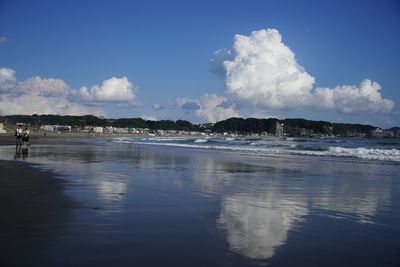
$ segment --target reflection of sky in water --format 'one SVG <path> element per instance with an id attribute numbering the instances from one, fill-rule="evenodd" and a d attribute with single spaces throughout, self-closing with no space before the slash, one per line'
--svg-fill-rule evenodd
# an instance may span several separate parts
<path id="1" fill-rule="evenodd" d="M 339 213 L 334 217 L 345 217 L 349 215 L 355 216 L 360 222 L 367 223 L 374 223 L 373 217 L 376 213 L 380 205 L 386 205 L 390 200 L 390 188 L 387 188 L 387 191 L 383 191 L 369 190 L 363 186 L 357 185 L 341 184 L 338 192 L 331 192 L 327 190 L 322 191 L 318 199 L 315 199 L 314 206 L 322 209 Z M 359 187 L 368 191 L 361 192 L 357 190 Z M 354 192 L 358 192 L 356 196 L 354 196 Z"/>
<path id="2" fill-rule="evenodd" d="M 328 162 L 321 162 L 316 169 L 313 161 L 300 163 L 290 160 L 283 163 L 273 158 L 267 163 L 262 159 L 252 159 L 251 164 L 240 162 L 233 163 L 226 159 L 206 159 L 205 172 L 193 176 L 196 183 L 206 192 L 222 191 L 220 214 L 217 220 L 219 229 L 224 232 L 231 250 L 250 258 L 257 259 L 267 259 L 273 256 L 277 248 L 281 247 L 285 244 L 289 232 L 299 228 L 309 214 L 309 209 L 316 209 L 325 216 L 337 219 L 357 221 L 361 223 L 375 223 L 375 217 L 379 208 L 387 207 L 391 200 L 391 189 L 389 184 L 397 167 L 393 164 L 384 168 L 380 165 L 368 165 L 364 163 Z"/>
<path id="3" fill-rule="evenodd" d="M 231 173 L 225 171 L 221 168 L 221 164 L 214 159 L 216 158 L 208 157 L 204 159 L 203 166 L 193 171 L 193 180 L 199 187 L 200 191 L 207 193 L 215 193 L 221 191 L 221 186 L 225 186 L 230 184 L 232 175 Z"/>
<path id="4" fill-rule="evenodd" d="M 152 253 L 161 253 L 162 248 L 169 250 L 164 246 L 172 240 L 181 238 L 183 244 L 203 244 L 205 236 L 212 240 L 206 227 L 202 227 L 205 218 L 213 214 L 211 226 L 218 232 L 213 237 L 227 245 L 227 249 L 251 259 L 268 260 L 275 256 L 289 244 L 293 232 L 309 231 L 306 224 L 317 215 L 330 220 L 338 220 L 342 223 L 363 225 L 396 228 L 399 221 L 399 200 L 395 197 L 399 192 L 399 181 L 395 180 L 400 165 L 346 160 L 316 160 L 312 158 L 284 157 L 259 157 L 237 153 L 196 151 L 186 149 L 153 147 L 102 142 L 98 144 L 59 146 L 32 146 L 26 161 L 45 165 L 40 168 L 52 169 L 63 174 L 69 182 L 67 192 L 78 199 L 84 207 L 96 208 L 93 214 L 86 211 L 78 212 L 86 221 L 81 225 L 94 225 L 99 222 L 95 229 L 106 227 L 108 235 L 119 233 L 124 236 L 106 236 L 117 243 L 122 239 L 156 231 L 155 239 L 162 244 L 157 252 L 157 243 L 147 249 Z M 324 243 L 324 237 L 305 232 L 302 237 L 304 242 Z M 0 159 L 13 159 L 15 147 L 0 147 Z M 212 251 L 230 257 L 225 251 L 221 251 L 221 245 L 217 245 Z M 365 242 L 366 235 L 355 241 Z M 328 229 L 325 231 L 338 231 L 338 229 Z M 117 232 L 112 231 L 115 227 L 119 227 Z"/>
<path id="5" fill-rule="evenodd" d="M 287 238 L 288 231 L 294 228 L 299 221 L 306 215 L 308 211 L 303 200 L 296 201 L 285 199 L 272 191 L 266 192 L 258 196 L 236 194 L 223 199 L 221 205 L 221 211 L 219 221 L 221 228 L 226 229 L 228 242 L 232 250 L 251 258 L 260 259 L 270 258 L 274 253 L 274 249 L 278 246 L 283 245 Z"/>

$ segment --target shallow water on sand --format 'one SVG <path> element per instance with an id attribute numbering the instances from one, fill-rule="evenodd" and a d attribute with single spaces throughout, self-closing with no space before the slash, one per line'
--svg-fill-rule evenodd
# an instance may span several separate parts
<path id="1" fill-rule="evenodd" d="M 112 139 L 88 140 L 84 145 L 32 146 L 25 160 L 32 163 L 41 163 L 39 167 L 56 171 L 68 182 L 67 194 L 80 202 L 82 207 L 72 210 L 73 215 L 69 221 L 64 222 L 63 230 L 55 235 L 42 237 L 47 245 L 36 252 L 40 257 L 35 258 L 41 266 L 128 266 L 311 266 L 400 266 L 400 234 L 400 166 L 399 162 L 345 158 L 335 158 L 301 155 L 274 155 L 200 149 L 117 142 Z M 10 159 L 14 157 L 14 147 L 0 147 L 0 159 Z"/>

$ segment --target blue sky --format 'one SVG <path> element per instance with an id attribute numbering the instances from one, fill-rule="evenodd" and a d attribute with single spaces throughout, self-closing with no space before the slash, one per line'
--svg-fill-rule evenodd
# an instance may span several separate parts
<path id="1" fill-rule="evenodd" d="M 195 122 L 218 120 L 232 115 L 248 117 L 301 117 L 342 122 L 370 123 L 384 127 L 399 125 L 400 79 L 400 5 L 398 1 L 159 1 L 0 1 L 0 65 L 4 77 L 0 79 L 0 105 L 5 113 L 30 113 L 33 109 L 40 113 L 100 113 L 108 117 L 141 117 L 163 119 L 188 119 Z M 221 63 L 222 72 L 218 75 L 210 70 L 210 62 L 219 48 L 230 53 Z M 235 45 L 253 44 L 251 48 L 234 49 Z M 246 41 L 233 38 L 238 34 L 244 36 Z M 301 86 L 303 90 L 293 92 L 293 86 Z M 273 54 L 270 60 L 261 55 Z M 360 85 L 366 78 L 372 82 Z M 287 49 L 296 54 L 293 59 Z M 282 40 L 275 43 L 277 34 Z M 245 53 L 246 59 L 236 56 Z M 223 61 L 232 63 L 228 68 Z M 366 96 L 363 91 L 372 93 Z"/>

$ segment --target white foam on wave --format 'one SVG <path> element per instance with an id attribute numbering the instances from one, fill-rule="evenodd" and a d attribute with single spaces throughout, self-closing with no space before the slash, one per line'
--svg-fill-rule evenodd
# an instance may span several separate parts
<path id="1" fill-rule="evenodd" d="M 159 142 L 164 141 L 185 141 L 189 140 L 188 138 L 176 137 L 151 137 L 147 138 L 142 138 L 143 141 L 161 141 Z"/>
<path id="2" fill-rule="evenodd" d="M 127 140 L 114 140 L 111 142 L 122 144 L 128 144 L 133 143 L 131 141 Z"/>
<path id="3" fill-rule="evenodd" d="M 324 156 L 347 157 L 353 157 L 363 159 L 372 160 L 395 161 L 400 162 L 400 150 L 394 149 L 376 149 L 359 147 L 357 148 L 332 147 L 329 147 L 328 150 L 324 151 L 299 150 L 293 150 L 289 153 L 294 154 L 304 155 L 319 156 Z"/>
<path id="4" fill-rule="evenodd" d="M 290 150 L 280 147 L 274 147 L 268 148 L 264 147 L 244 146 L 222 146 L 194 144 L 163 143 L 139 142 L 134 142 L 138 144 L 149 145 L 155 145 L 179 147 L 191 148 L 223 150 L 237 151 L 257 153 L 268 154 L 295 155 L 321 156 L 342 157 L 351 157 L 363 159 L 372 160 L 393 161 L 400 162 L 400 150 L 394 149 L 379 149 L 361 148 L 363 147 L 356 148 L 330 147 L 324 151 L 300 150 Z"/>
<path id="5" fill-rule="evenodd" d="M 334 147 L 330 147 L 328 151 L 334 155 L 343 155 L 353 157 L 359 157 L 365 159 L 390 160 L 393 161 L 400 161 L 400 150 L 396 149 L 371 149 L 359 147 L 360 148 L 352 148 Z"/>
<path id="6" fill-rule="evenodd" d="M 209 141 L 206 139 L 197 139 L 193 142 L 196 143 L 205 143 Z"/>
<path id="7" fill-rule="evenodd" d="M 127 137 L 114 137 L 111 141 L 114 143 L 124 143 L 122 144 L 132 143 L 131 138 Z"/>

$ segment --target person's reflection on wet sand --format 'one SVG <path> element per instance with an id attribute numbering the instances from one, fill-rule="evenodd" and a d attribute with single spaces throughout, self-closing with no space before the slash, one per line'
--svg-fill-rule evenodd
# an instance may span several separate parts
<path id="1" fill-rule="evenodd" d="M 25 160 L 28 158 L 29 154 L 28 150 L 16 150 L 14 156 L 14 160 L 20 159 Z"/>
<path id="2" fill-rule="evenodd" d="M 15 151 L 14 160 L 21 159 L 21 158 L 22 154 L 21 156 L 21 151 L 19 150 L 17 150 Z"/>
<path id="3" fill-rule="evenodd" d="M 27 159 L 29 154 L 28 149 L 23 149 L 21 153 L 22 154 L 22 158 L 23 160 Z"/>

